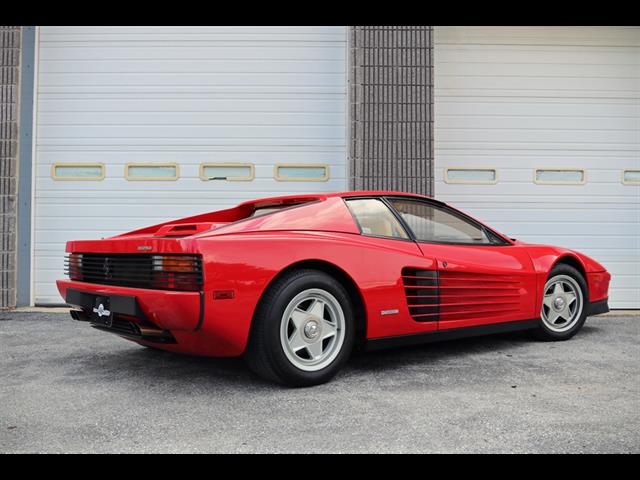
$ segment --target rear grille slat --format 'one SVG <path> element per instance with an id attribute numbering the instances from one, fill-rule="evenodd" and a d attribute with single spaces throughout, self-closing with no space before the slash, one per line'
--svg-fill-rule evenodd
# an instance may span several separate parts
<path id="1" fill-rule="evenodd" d="M 195 291 L 202 289 L 203 279 L 202 259 L 197 255 L 182 255 L 120 254 L 72 253 L 65 258 L 65 272 L 71 280 L 107 285 L 149 289 Z"/>

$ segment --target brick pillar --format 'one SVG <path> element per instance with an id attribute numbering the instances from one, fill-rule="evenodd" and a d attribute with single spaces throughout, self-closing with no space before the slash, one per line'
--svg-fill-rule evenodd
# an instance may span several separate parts
<path id="1" fill-rule="evenodd" d="M 10 308 L 16 305 L 16 235 L 18 124 L 19 73 L 21 28 L 17 26 L 0 26 L 0 240 L 0 308 Z"/>
<path id="2" fill-rule="evenodd" d="M 352 26 L 349 33 L 350 37 L 350 187 L 356 190 L 371 190 L 375 189 L 396 190 L 428 195 L 433 195 L 433 30 L 431 26 Z"/>

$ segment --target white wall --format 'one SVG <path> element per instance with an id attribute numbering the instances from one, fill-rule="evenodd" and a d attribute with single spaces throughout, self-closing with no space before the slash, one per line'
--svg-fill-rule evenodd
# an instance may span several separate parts
<path id="1" fill-rule="evenodd" d="M 582 251 L 603 263 L 612 273 L 610 305 L 614 308 L 640 308 L 640 187 L 621 184 L 622 169 L 640 169 L 640 28 L 572 27 L 438 27 L 436 31 L 435 64 L 435 155 L 436 196 L 484 220 L 499 230 L 524 241 L 562 245 Z M 474 185 L 448 184 L 443 181 L 445 168 L 460 166 L 495 167 L 500 178 L 496 185 Z M 585 168 L 588 182 L 584 185 L 536 185 L 533 181 L 534 169 L 542 167 Z"/>

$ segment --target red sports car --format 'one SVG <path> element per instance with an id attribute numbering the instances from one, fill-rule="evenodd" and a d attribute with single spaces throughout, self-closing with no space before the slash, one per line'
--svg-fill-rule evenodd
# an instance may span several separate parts
<path id="1" fill-rule="evenodd" d="M 68 242 L 66 265 L 69 280 L 58 280 L 59 293 L 72 308 L 71 317 L 149 347 L 205 356 L 244 356 L 251 369 L 265 378 L 293 386 L 306 386 L 326 382 L 335 375 L 356 346 L 372 349 L 467 336 L 528 329 L 544 340 L 566 340 L 578 332 L 588 316 L 608 311 L 609 274 L 601 264 L 580 253 L 560 247 L 527 244 L 511 239 L 438 200 L 399 192 L 363 191 L 279 197 L 245 202 L 233 208 L 159 224 L 106 239 Z"/>

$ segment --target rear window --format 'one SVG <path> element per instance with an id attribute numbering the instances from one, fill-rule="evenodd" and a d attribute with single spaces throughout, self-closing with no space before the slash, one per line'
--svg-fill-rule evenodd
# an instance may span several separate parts
<path id="1" fill-rule="evenodd" d="M 272 207 L 265 207 L 256 209 L 249 217 L 249 218 L 253 218 L 280 211 L 281 210 L 291 207 L 291 205 L 280 205 L 282 206 Z"/>
<path id="2" fill-rule="evenodd" d="M 384 203 L 378 199 L 355 199 L 345 201 L 357 222 L 362 234 L 380 237 L 384 237 L 402 239 L 409 239 L 408 235 L 398 220 Z"/>

